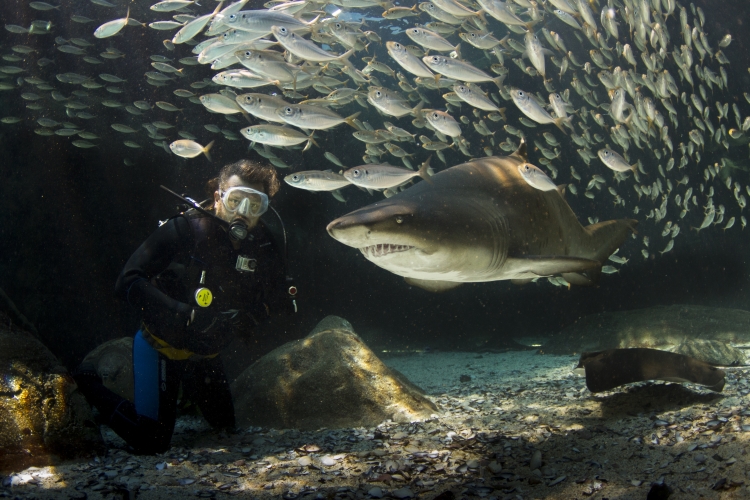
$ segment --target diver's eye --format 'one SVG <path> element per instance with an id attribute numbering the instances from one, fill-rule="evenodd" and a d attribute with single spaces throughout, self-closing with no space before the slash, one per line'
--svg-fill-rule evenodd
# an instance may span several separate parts
<path id="1" fill-rule="evenodd" d="M 397 216 L 395 219 L 395 221 L 397 224 L 401 224 L 403 222 L 403 218 L 401 216 Z"/>

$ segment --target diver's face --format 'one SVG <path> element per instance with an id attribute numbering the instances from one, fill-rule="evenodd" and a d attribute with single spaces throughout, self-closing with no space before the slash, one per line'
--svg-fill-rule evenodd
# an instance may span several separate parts
<path id="1" fill-rule="evenodd" d="M 237 213 L 231 213 L 227 210 L 222 201 L 219 189 L 214 194 L 214 198 L 216 210 L 216 215 L 220 218 L 228 222 L 238 219 L 244 221 L 247 226 L 248 230 L 253 229 L 258 223 L 260 216 L 244 216 Z M 233 187 L 248 187 L 264 193 L 263 184 L 255 183 L 249 183 L 243 182 L 239 176 L 235 175 L 228 179 L 225 185 L 220 186 L 220 191 L 225 191 Z"/>

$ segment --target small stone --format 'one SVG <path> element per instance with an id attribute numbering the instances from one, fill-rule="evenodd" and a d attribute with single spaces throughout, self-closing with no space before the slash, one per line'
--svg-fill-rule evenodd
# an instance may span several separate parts
<path id="1" fill-rule="evenodd" d="M 493 461 L 488 464 L 488 467 L 493 474 L 497 474 L 501 472 L 502 470 L 502 466 L 495 461 Z"/>
<path id="2" fill-rule="evenodd" d="M 705 462 L 706 461 L 706 457 L 704 454 L 700 453 L 699 453 L 694 456 L 694 460 L 698 463 L 700 464 Z"/>
<path id="3" fill-rule="evenodd" d="M 306 467 L 312 464 L 312 461 L 310 457 L 306 456 L 299 458 L 297 461 L 300 466 Z"/>
<path id="4" fill-rule="evenodd" d="M 336 464 L 336 460 L 332 457 L 327 455 L 322 457 L 321 456 L 320 462 L 322 465 L 327 466 L 332 466 Z"/>
<path id="5" fill-rule="evenodd" d="M 118 474 L 118 472 L 114 470 L 106 470 L 108 471 L 104 471 L 104 475 L 109 479 L 111 479 L 115 478 Z"/>
<path id="6" fill-rule="evenodd" d="M 469 382 L 473 379 L 472 378 L 470 375 L 466 375 L 464 374 L 460 376 L 459 380 L 463 383 Z"/>
<path id="7" fill-rule="evenodd" d="M 394 497 L 400 499 L 410 498 L 414 496 L 411 490 L 407 487 L 403 488 L 401 488 L 397 490 L 392 491 L 391 494 Z"/>
<path id="8" fill-rule="evenodd" d="M 373 498 L 382 498 L 384 495 L 382 489 L 379 487 L 376 487 L 372 488 L 367 492 L 368 496 L 372 497 Z"/>
<path id="9" fill-rule="evenodd" d="M 636 487 L 640 486 L 643 482 L 644 481 L 634 479 L 630 481 L 630 484 Z"/>
<path id="10" fill-rule="evenodd" d="M 163 470 L 167 468 L 167 463 L 165 462 L 159 462 L 161 463 L 157 463 L 155 467 L 156 467 L 157 470 Z"/>
<path id="11" fill-rule="evenodd" d="M 542 466 L 542 455 L 540 450 L 535 450 L 531 457 L 529 467 L 532 471 L 538 469 Z"/>
<path id="12" fill-rule="evenodd" d="M 469 469 L 478 469 L 479 465 L 479 461 L 474 459 L 467 461 L 466 464 Z"/>
<path id="13" fill-rule="evenodd" d="M 189 485 L 194 483 L 195 481 L 194 479 L 186 478 L 182 478 L 178 480 L 178 483 L 183 486 Z"/>

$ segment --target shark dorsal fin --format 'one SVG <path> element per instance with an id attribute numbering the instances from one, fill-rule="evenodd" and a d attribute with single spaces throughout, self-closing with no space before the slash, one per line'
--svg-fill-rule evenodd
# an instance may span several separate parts
<path id="1" fill-rule="evenodd" d="M 518 148 L 511 156 L 517 158 L 525 163 L 529 161 L 528 160 L 526 142 L 523 137 L 520 144 Z"/>

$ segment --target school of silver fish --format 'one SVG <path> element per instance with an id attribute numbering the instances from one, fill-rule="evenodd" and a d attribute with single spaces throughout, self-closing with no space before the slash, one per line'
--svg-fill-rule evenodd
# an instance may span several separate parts
<path id="1" fill-rule="evenodd" d="M 216 140 L 249 141 L 252 148 L 278 168 L 289 168 L 274 147 L 306 156 L 306 163 L 330 166 L 286 175 L 287 185 L 312 191 L 328 191 L 343 202 L 342 188 L 352 185 L 389 196 L 421 177 L 429 182 L 429 158 L 435 156 L 446 166 L 474 157 L 509 154 L 525 137 L 542 168 L 526 163 L 521 175 L 536 189 L 556 190 L 600 212 L 610 203 L 619 214 L 653 222 L 640 228 L 638 250 L 646 260 L 672 250 L 680 231 L 747 226 L 744 210 L 750 191 L 746 144 L 750 143 L 750 116 L 743 116 L 730 81 L 731 34 L 705 32 L 706 14 L 698 7 L 671 0 L 434 0 L 402 6 L 390 0 L 274 0 L 250 7 L 247 0 L 198 4 L 192 0 L 164 0 L 149 6 L 127 7 L 122 0 L 92 0 L 85 13 L 81 2 L 70 13 L 44 1 L 27 4 L 53 20 L 35 20 L 28 28 L 5 18 L 5 37 L 1 40 L 0 97 L 25 101 L 26 115 L 0 117 L 3 125 L 33 124 L 38 135 L 68 138 L 73 148 L 95 148 L 115 138 L 134 150 L 149 145 L 184 158 L 207 157 Z M 130 40 L 146 28 L 165 32 L 167 39 L 143 62 L 144 76 L 118 73 L 118 61 L 127 57 Z M 319 149 L 315 138 L 331 133 L 351 133 L 362 151 L 362 165 L 344 165 L 334 152 Z M 61 59 L 42 57 L 24 41 L 33 36 L 48 36 Z M 65 57 L 79 58 L 93 69 L 87 73 L 65 72 Z M 174 116 L 188 109 L 193 114 L 193 130 L 176 130 Z M 163 97 L 153 103 L 138 94 L 145 82 Z M 609 260 L 622 266 L 630 260 L 616 253 Z M 603 271 L 611 275 L 619 269 L 607 264 Z M 560 277 L 548 279 L 555 285 L 567 285 Z M 153 15 L 146 24 L 133 18 Z M 216 73 L 204 78 L 206 66 Z"/>

